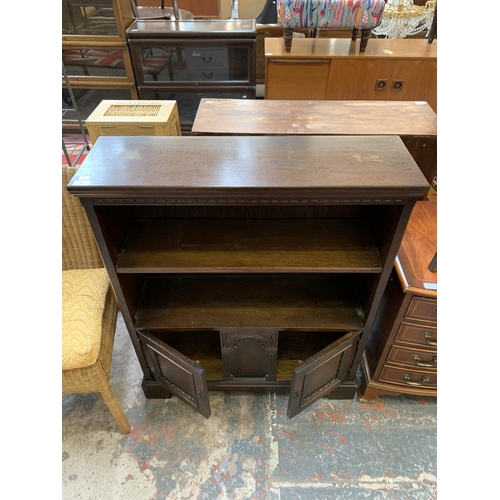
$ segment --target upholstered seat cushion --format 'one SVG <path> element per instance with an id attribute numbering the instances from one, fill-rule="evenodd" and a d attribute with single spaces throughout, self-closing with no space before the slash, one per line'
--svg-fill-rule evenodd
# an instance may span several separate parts
<path id="1" fill-rule="evenodd" d="M 277 12 L 278 24 L 283 27 L 303 27 L 323 29 L 343 29 L 364 28 L 371 29 L 376 27 L 380 24 L 385 5 L 385 0 L 277 0 Z"/>
<path id="2" fill-rule="evenodd" d="M 62 369 L 67 370 L 89 366 L 96 362 L 100 349 L 103 312 L 107 293 L 110 286 L 109 278 L 104 268 L 97 269 L 81 269 L 62 271 Z"/>

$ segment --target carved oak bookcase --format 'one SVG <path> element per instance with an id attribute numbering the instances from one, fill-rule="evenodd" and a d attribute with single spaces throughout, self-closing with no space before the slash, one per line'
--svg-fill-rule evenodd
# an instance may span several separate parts
<path id="1" fill-rule="evenodd" d="M 428 192 L 428 183 L 398 136 L 204 137 L 100 137 L 67 188 L 81 200 L 90 221 L 144 375 L 142 386 L 147 398 L 168 398 L 175 395 L 207 418 L 210 414 L 209 390 L 289 391 L 288 417 L 292 417 L 324 396 L 342 399 L 356 396 L 355 375 L 414 203 Z"/>

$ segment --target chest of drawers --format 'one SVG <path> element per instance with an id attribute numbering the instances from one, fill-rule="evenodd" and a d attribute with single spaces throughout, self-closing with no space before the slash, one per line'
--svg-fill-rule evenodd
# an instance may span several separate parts
<path id="1" fill-rule="evenodd" d="M 385 291 L 363 359 L 363 381 L 359 393 L 361 401 L 372 401 L 377 395 L 406 393 L 412 395 L 437 396 L 437 272 L 431 272 L 428 267 L 437 250 L 437 224 L 436 219 L 437 203 L 430 201 L 419 201 L 415 206 L 396 259 L 394 269 Z"/>

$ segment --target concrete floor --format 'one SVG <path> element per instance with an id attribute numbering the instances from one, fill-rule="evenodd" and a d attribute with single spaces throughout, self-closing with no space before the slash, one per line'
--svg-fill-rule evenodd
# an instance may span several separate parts
<path id="1" fill-rule="evenodd" d="M 308 500 L 339 499 L 433 499 L 437 497 L 437 398 L 384 397 L 371 404 L 352 401 L 323 399 L 290 420 L 286 417 L 287 394 L 210 393 L 212 416 L 206 420 L 175 398 L 168 400 L 146 400 L 140 386 L 142 374 L 122 319 L 119 316 L 112 369 L 111 386 L 133 429 L 127 436 L 120 433 L 111 414 L 95 394 L 62 396 L 62 499 L 174 500 L 251 499 L 273 500 L 304 499 Z"/>

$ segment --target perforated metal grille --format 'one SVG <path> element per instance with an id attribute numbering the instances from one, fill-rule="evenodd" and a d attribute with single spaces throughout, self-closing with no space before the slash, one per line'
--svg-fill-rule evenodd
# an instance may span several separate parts
<path id="1" fill-rule="evenodd" d="M 160 110 L 161 105 L 111 105 L 108 110 L 104 114 L 104 116 L 157 116 Z"/>

